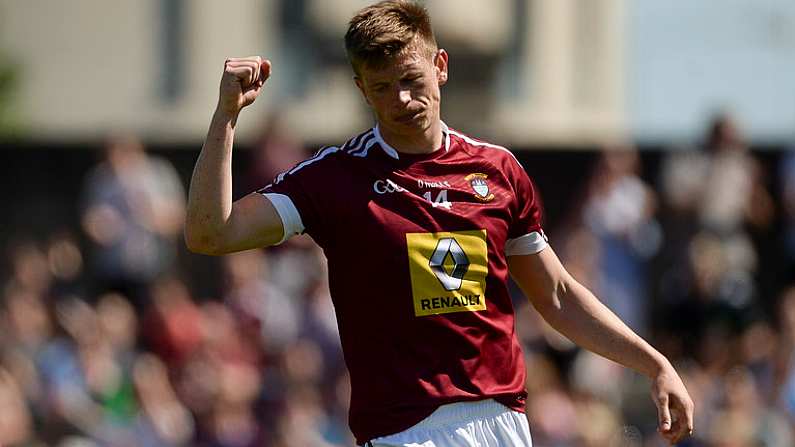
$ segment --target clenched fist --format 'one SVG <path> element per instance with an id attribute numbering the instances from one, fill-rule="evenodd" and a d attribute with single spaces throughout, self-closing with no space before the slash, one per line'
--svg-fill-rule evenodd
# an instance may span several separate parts
<path id="1" fill-rule="evenodd" d="M 235 116 L 245 107 L 254 102 L 259 94 L 264 83 L 270 75 L 271 67 L 271 62 L 258 56 L 243 58 L 230 58 L 225 61 L 224 70 L 221 80 L 218 107 L 219 111 Z"/>

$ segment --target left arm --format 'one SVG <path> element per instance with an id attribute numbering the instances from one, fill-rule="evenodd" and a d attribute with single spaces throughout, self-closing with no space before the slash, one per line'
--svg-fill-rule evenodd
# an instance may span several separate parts
<path id="1" fill-rule="evenodd" d="M 666 358 L 627 326 L 586 288 L 577 282 L 564 268 L 550 246 L 535 254 L 512 256 L 507 257 L 511 275 L 544 319 L 555 329 L 580 346 L 643 374 L 652 380 L 652 397 L 658 408 L 660 432 L 672 445 L 693 431 L 693 403 L 679 376 Z"/>

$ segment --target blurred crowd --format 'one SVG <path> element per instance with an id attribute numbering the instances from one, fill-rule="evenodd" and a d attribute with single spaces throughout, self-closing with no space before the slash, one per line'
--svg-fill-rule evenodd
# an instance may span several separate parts
<path id="1" fill-rule="evenodd" d="M 322 251 L 305 235 L 268 250 L 253 250 L 221 258 L 214 273 L 221 278 L 218 293 L 198 292 L 189 281 L 181 236 L 186 187 L 169 161 L 151 154 L 131 135 L 118 135 L 108 141 L 101 161 L 85 176 L 80 204 L 81 228 L 54 230 L 46 239 L 18 238 L 5 250 L 7 268 L 0 272 L 0 445 L 43 446 L 354 446 L 347 424 L 349 382 L 343 362 Z M 643 171 L 640 156 L 630 143 L 605 147 L 560 224 L 546 230 L 568 269 L 632 327 L 665 353 L 679 369 L 697 406 L 695 436 L 684 445 L 722 447 L 795 446 L 795 155 L 784 154 L 774 175 L 757 159 L 730 116 L 717 117 L 698 147 L 667 151 L 653 173 Z M 536 447 L 657 446 L 656 415 L 645 378 L 580 349 L 549 328 L 516 289 L 517 328 L 527 357 L 528 415 Z M 254 148 L 236 186 L 243 191 L 253 190 L 306 155 L 303 145 L 274 121 Z"/>

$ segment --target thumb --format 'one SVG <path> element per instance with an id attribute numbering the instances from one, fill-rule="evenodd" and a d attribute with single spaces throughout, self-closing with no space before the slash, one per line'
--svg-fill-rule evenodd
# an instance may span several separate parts
<path id="1" fill-rule="evenodd" d="M 262 89 L 262 83 L 258 82 L 246 89 L 243 93 L 243 107 L 247 106 L 254 102 L 260 93 Z"/>
<path id="2" fill-rule="evenodd" d="M 668 404 L 668 400 L 667 395 L 658 399 L 658 405 L 659 427 L 660 431 L 665 432 L 669 431 L 671 428 L 671 417 L 670 410 Z"/>

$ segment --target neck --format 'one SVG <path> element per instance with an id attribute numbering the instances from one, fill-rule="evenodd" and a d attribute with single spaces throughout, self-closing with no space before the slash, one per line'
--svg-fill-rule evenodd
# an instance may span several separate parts
<path id="1" fill-rule="evenodd" d="M 410 135 L 404 135 L 391 131 L 385 127 L 379 125 L 379 131 L 385 142 L 399 152 L 413 154 L 421 154 L 435 152 L 442 144 L 443 135 L 441 121 L 436 120 L 436 122 L 421 132 Z"/>

